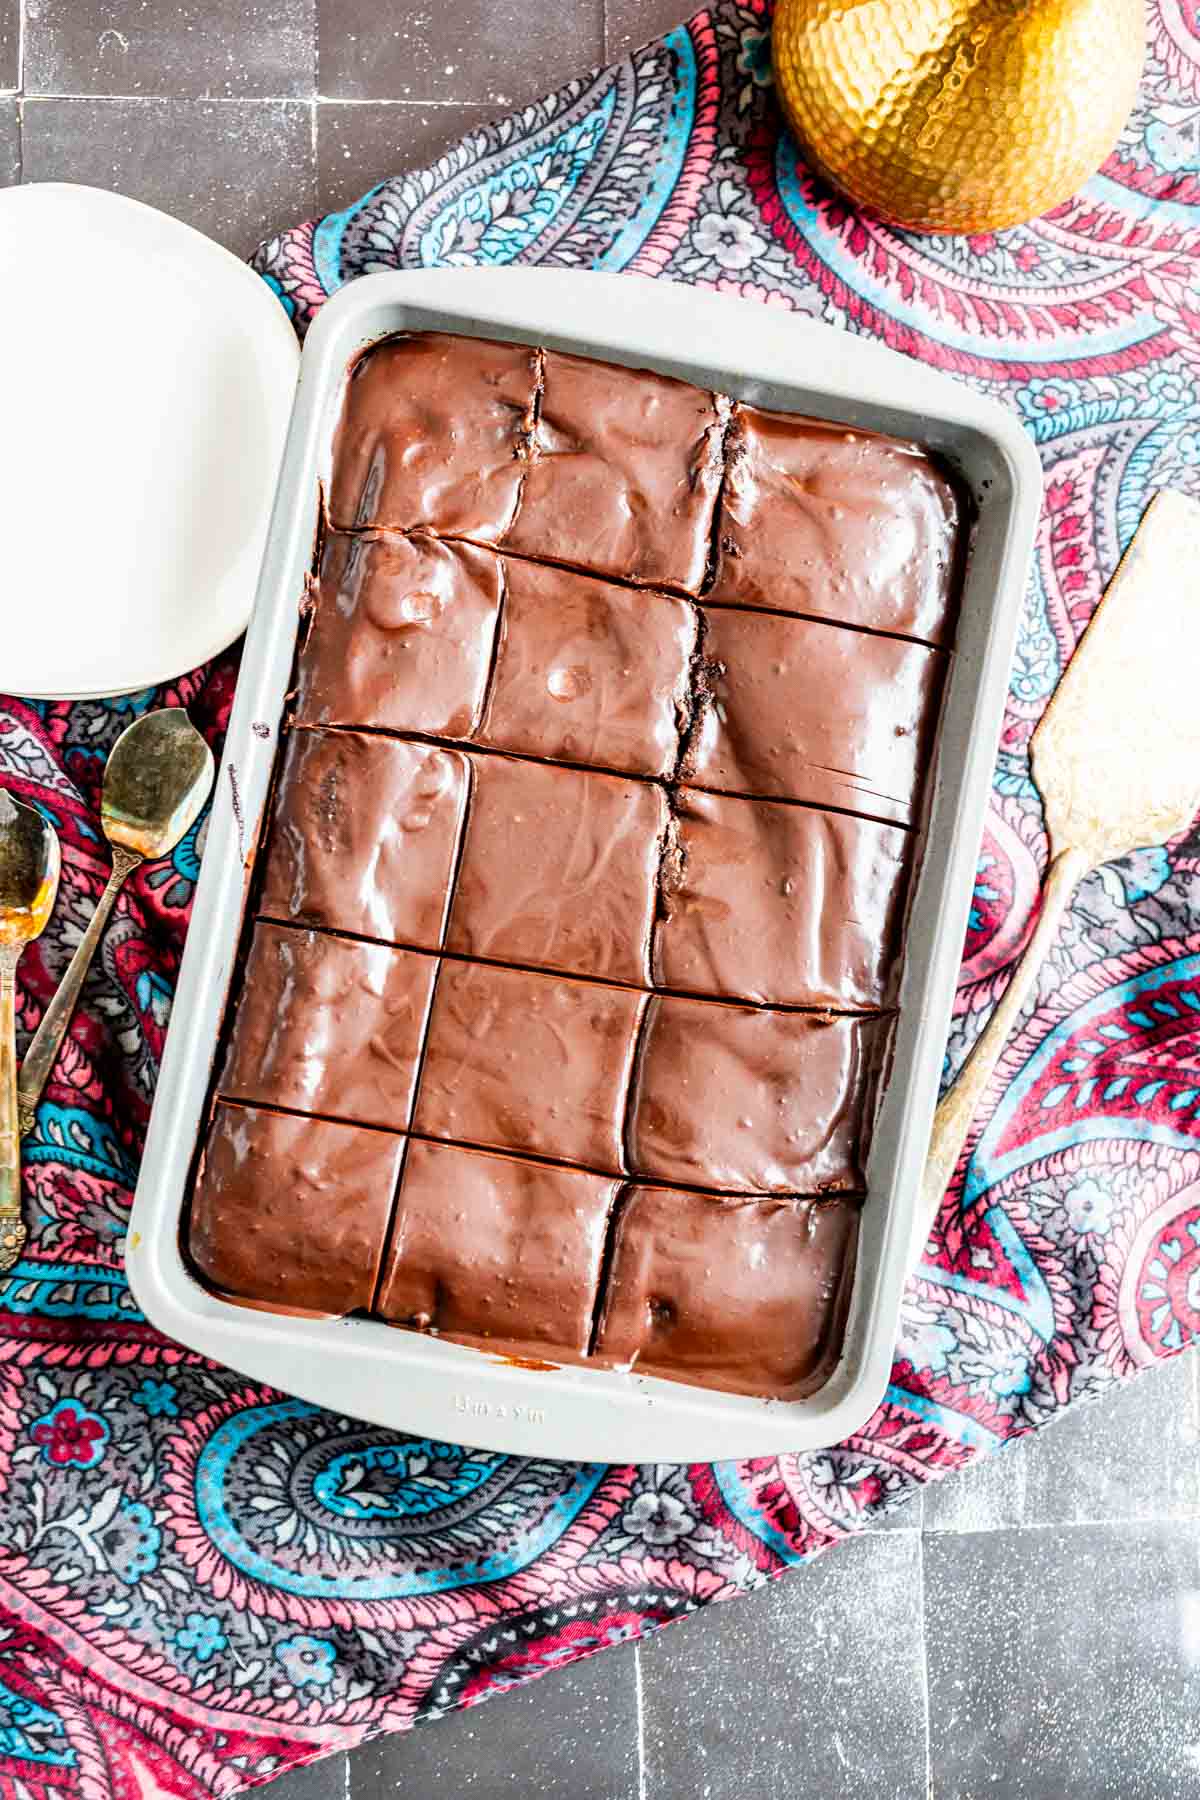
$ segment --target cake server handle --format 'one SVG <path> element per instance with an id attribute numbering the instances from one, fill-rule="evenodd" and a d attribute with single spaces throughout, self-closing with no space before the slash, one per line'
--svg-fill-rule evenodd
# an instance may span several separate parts
<path id="1" fill-rule="evenodd" d="M 975 1113 L 1008 1038 L 1022 1012 L 1038 972 L 1047 955 L 1074 890 L 1091 865 L 1085 851 L 1071 847 L 1057 855 L 1049 866 L 1037 925 L 1013 973 L 1008 986 L 955 1082 L 936 1110 L 914 1230 L 913 1261 L 919 1260 L 958 1162 Z"/>
<path id="2" fill-rule="evenodd" d="M 21 1067 L 17 1090 L 20 1135 L 25 1136 L 33 1129 L 37 1103 L 56 1060 L 94 955 L 118 894 L 129 875 L 144 859 L 140 854 L 121 845 L 114 845 L 111 876 L 65 973 L 30 1043 Z"/>

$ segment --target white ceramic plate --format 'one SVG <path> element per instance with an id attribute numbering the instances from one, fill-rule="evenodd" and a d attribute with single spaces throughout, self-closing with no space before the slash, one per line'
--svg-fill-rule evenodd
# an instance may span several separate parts
<path id="1" fill-rule="evenodd" d="M 43 183 L 0 192 L 0 389 L 5 417 L 0 439 L 0 510 L 5 542 L 0 622 L 0 689 L 28 697 L 82 698 L 137 691 L 191 669 L 231 643 L 248 622 L 296 379 L 299 346 L 277 297 L 245 264 L 193 229 L 136 201 L 81 186 Z"/>

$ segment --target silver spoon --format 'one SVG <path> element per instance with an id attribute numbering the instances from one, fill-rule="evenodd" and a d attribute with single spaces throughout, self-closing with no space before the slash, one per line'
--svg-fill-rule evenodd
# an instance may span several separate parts
<path id="1" fill-rule="evenodd" d="M 15 970 L 25 945 L 41 934 L 53 908 L 60 873 L 60 848 L 56 831 L 40 814 L 0 789 L 0 1272 L 9 1270 L 18 1259 L 27 1235 L 21 1215 L 21 1195 L 15 1033 Z"/>
<path id="2" fill-rule="evenodd" d="M 115 742 L 106 766 L 102 794 L 101 824 L 113 851 L 112 870 L 108 883 L 67 970 L 31 1042 L 20 1071 L 18 1094 L 21 1135 L 33 1129 L 36 1105 L 56 1059 L 96 949 L 120 889 L 131 872 L 145 860 L 157 860 L 173 850 L 197 818 L 213 785 L 214 767 L 211 751 L 180 708 L 150 711 L 130 725 Z"/>

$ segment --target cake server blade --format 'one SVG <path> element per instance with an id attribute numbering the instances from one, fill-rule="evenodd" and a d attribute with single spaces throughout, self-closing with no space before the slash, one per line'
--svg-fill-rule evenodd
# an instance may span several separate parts
<path id="1" fill-rule="evenodd" d="M 1077 884 L 1086 872 L 1136 849 L 1161 844 L 1186 829 L 1200 809 L 1200 503 L 1176 491 L 1163 491 L 1152 501 L 1032 739 L 1032 768 L 1044 807 L 1051 853 L 1037 925 L 998 1006 L 953 1086 L 936 1109 L 913 1250 L 919 1256 L 962 1152 L 974 1114 L 1007 1038 L 1021 1012 Z"/>

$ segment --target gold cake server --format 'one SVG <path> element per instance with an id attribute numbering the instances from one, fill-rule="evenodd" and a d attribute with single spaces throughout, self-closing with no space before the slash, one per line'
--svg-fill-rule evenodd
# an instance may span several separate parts
<path id="1" fill-rule="evenodd" d="M 168 708 L 149 712 L 127 727 L 114 744 L 105 769 L 101 813 L 102 828 L 113 849 L 112 874 L 68 968 L 35 1033 L 21 1067 L 18 1088 L 21 1134 L 33 1129 L 36 1105 L 59 1051 L 93 957 L 120 889 L 131 872 L 145 860 L 156 860 L 174 849 L 198 816 L 211 789 L 214 773 L 212 753 L 181 708 Z"/>
<path id="2" fill-rule="evenodd" d="M 914 1255 L 920 1256 L 956 1166 L 973 1117 L 1006 1041 L 1022 1010 L 1073 893 L 1084 873 L 1136 849 L 1161 844 L 1187 828 L 1200 809 L 1200 503 L 1173 490 L 1155 497 L 1090 623 L 1032 739 L 1032 771 L 1043 800 L 1051 853 L 1037 925 L 1000 1001 L 953 1086 L 937 1107 L 915 1233 Z"/>
<path id="3" fill-rule="evenodd" d="M 26 944 L 40 936 L 53 908 L 60 872 L 60 848 L 56 831 L 38 812 L 0 789 L 0 1272 L 9 1270 L 18 1259 L 27 1234 L 22 1218 L 15 1040 L 15 969 Z"/>

